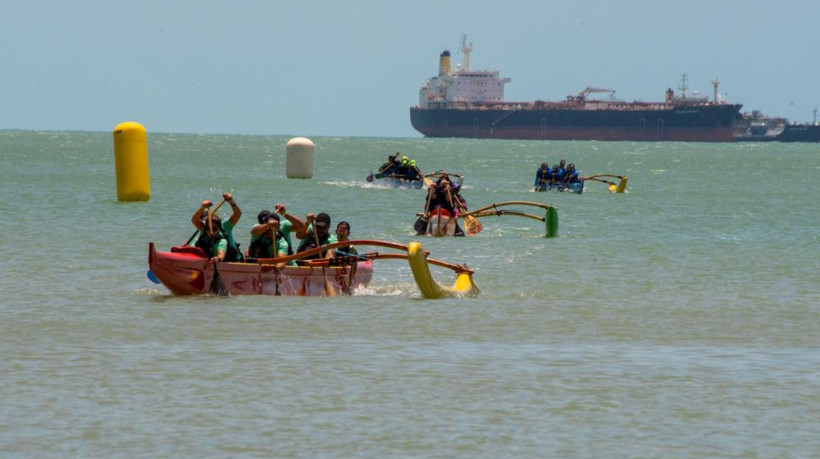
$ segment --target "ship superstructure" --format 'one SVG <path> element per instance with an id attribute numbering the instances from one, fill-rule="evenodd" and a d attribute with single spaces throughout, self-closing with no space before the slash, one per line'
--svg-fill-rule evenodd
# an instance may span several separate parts
<path id="1" fill-rule="evenodd" d="M 451 68 L 451 57 L 450 52 L 446 50 L 440 54 L 438 75 L 429 78 L 425 86 L 419 91 L 419 106 L 425 108 L 444 108 L 456 106 L 468 106 L 474 104 L 488 104 L 504 102 L 504 85 L 512 80 L 500 77 L 498 70 L 471 70 L 469 57 L 472 50 L 472 44 L 467 44 L 466 35 L 462 35 L 461 50 L 464 57 L 462 65 L 457 67 L 454 72 Z"/>

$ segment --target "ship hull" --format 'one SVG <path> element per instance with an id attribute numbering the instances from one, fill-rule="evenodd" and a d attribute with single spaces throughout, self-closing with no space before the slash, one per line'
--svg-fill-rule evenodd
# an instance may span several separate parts
<path id="1" fill-rule="evenodd" d="M 787 125 L 783 132 L 776 137 L 775 140 L 781 142 L 820 142 L 820 125 Z"/>
<path id="2" fill-rule="evenodd" d="M 763 134 L 759 135 L 749 134 L 741 134 L 735 136 L 735 141 L 740 142 L 771 142 L 814 143 L 820 142 L 820 125 L 786 125 L 781 132 L 773 134 Z"/>
<path id="3" fill-rule="evenodd" d="M 677 107 L 661 110 L 594 110 L 548 109 L 436 109 L 411 108 L 411 123 L 414 128 L 427 137 L 545 140 L 651 141 L 728 142 L 734 142 L 732 124 L 742 105 L 719 105 Z"/>

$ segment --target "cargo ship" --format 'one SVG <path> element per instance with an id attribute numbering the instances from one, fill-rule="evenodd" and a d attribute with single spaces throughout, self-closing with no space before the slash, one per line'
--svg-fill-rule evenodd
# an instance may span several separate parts
<path id="1" fill-rule="evenodd" d="M 687 96 L 685 75 L 678 95 L 669 87 L 662 102 L 623 101 L 615 100 L 615 90 L 589 87 L 563 101 L 507 102 L 504 98 L 504 86 L 512 79 L 500 76 L 498 70 L 471 70 L 469 61 L 472 44 L 467 45 L 466 36 L 462 36 L 461 45 L 463 64 L 452 70 L 450 53 L 447 49 L 440 55 L 438 76 L 430 77 L 419 92 L 419 104 L 409 109 L 412 127 L 427 137 L 440 137 L 513 139 L 632 141 L 665 141 L 734 142 L 733 123 L 743 105 L 718 101 L 718 80 L 713 81 L 715 99 L 711 101 L 696 94 Z M 608 98 L 598 99 L 589 96 L 593 94 L 608 94 Z"/>
<path id="2" fill-rule="evenodd" d="M 790 123 L 786 118 L 778 117 L 770 117 L 756 110 L 749 113 L 743 113 L 736 119 L 734 129 L 735 140 L 739 142 L 768 142 L 772 141 L 783 142 L 820 142 L 820 126 L 817 121 L 817 109 L 813 109 L 814 119 L 811 124 Z"/>

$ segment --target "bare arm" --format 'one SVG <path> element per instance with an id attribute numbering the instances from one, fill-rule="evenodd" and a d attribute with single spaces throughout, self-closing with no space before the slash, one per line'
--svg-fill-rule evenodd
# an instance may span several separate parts
<path id="1" fill-rule="evenodd" d="M 275 212 L 281 216 L 286 218 L 291 224 L 291 231 L 295 234 L 297 238 L 304 238 L 307 234 L 307 226 L 305 222 L 300 218 L 294 215 L 289 214 L 286 209 L 285 205 L 280 203 L 276 203 L 274 209 Z M 314 214 L 308 214 L 309 217 Z"/>
<path id="2" fill-rule="evenodd" d="M 212 202 L 209 200 L 203 200 L 199 209 L 193 214 L 191 222 L 196 228 L 200 230 L 204 229 L 204 225 L 202 223 L 202 216 L 204 211 L 212 205 Z"/>
<path id="3" fill-rule="evenodd" d="M 229 220 L 230 223 L 235 227 L 242 215 L 242 212 L 238 205 L 235 202 L 231 193 L 224 193 L 223 197 L 230 205 L 232 210 L 232 214 Z"/>
<path id="4" fill-rule="evenodd" d="M 309 235 L 308 226 L 312 224 L 316 216 L 312 213 L 308 213 L 306 217 L 306 224 L 302 226 L 301 230 L 296 232 L 296 238 L 303 239 Z"/>

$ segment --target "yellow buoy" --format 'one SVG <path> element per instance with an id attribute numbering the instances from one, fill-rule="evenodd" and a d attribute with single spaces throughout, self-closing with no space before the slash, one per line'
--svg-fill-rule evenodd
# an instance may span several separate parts
<path id="1" fill-rule="evenodd" d="M 148 157 L 146 131 L 143 126 L 135 122 L 125 122 L 116 126 L 113 133 L 117 190 L 118 200 L 127 202 L 146 201 L 150 200 L 150 191 Z"/>

